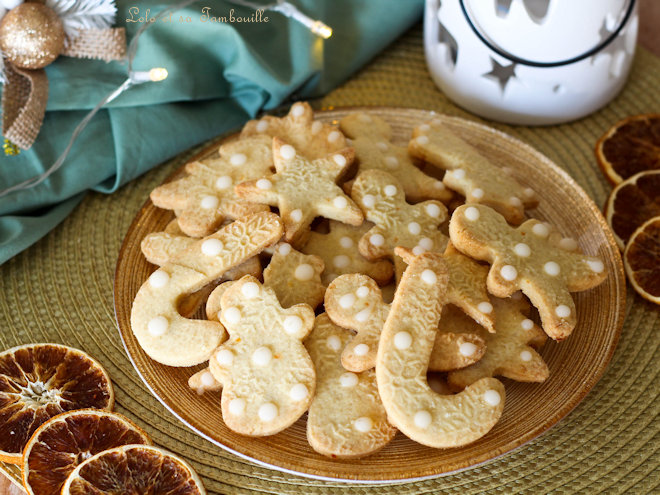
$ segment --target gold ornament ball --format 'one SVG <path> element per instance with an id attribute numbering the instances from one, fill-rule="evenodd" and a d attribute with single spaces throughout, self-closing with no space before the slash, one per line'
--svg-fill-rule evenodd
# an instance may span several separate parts
<path id="1" fill-rule="evenodd" d="M 62 22 L 53 10 L 43 4 L 33 3 L 22 3 L 6 14 L 0 23 L 0 50 L 4 53 L 8 60 L 18 67 L 25 69 L 38 69 L 47 66 L 59 56 L 64 46 L 65 35 Z"/>

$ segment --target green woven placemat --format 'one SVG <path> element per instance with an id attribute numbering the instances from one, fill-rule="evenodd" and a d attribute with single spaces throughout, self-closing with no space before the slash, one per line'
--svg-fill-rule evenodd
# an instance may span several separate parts
<path id="1" fill-rule="evenodd" d="M 150 433 L 156 443 L 185 457 L 199 472 L 210 494 L 254 494 L 259 493 L 316 494 L 531 493 L 658 493 L 660 481 L 658 373 L 660 369 L 660 309 L 630 294 L 627 301 L 627 316 L 619 344 L 606 374 L 585 399 L 569 416 L 541 437 L 518 450 L 490 463 L 454 475 L 423 482 L 371 487 L 314 481 L 262 468 L 226 452 L 199 437 L 178 422 L 144 387 L 124 352 L 114 321 L 112 288 L 115 264 L 124 233 L 150 191 L 191 155 L 189 151 L 109 196 L 90 194 L 71 216 L 47 237 L 0 268 L 0 349 L 28 342 L 53 341 L 84 349 L 103 363 L 114 381 L 118 411 L 130 417 Z M 640 48 L 627 87 L 610 105 L 590 117 L 571 124 L 542 128 L 515 127 L 498 124 L 491 125 L 515 136 L 537 148 L 570 173 L 600 206 L 611 189 L 597 169 L 592 149 L 598 137 L 615 121 L 630 114 L 660 111 L 660 59 Z M 384 105 L 417 107 L 478 120 L 449 102 L 433 84 L 425 68 L 421 28 L 417 26 L 360 73 L 317 103 L 317 107 L 367 105 Z"/>

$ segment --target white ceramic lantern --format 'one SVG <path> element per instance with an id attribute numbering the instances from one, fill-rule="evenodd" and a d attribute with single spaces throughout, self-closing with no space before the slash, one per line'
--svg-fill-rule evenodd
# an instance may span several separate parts
<path id="1" fill-rule="evenodd" d="M 609 102 L 622 88 L 629 72 L 635 51 L 638 27 L 637 0 L 426 0 L 424 33 L 427 64 L 434 81 L 449 98 L 466 109 L 487 118 L 510 123 L 532 125 L 553 124 L 573 120 L 589 114 Z"/>

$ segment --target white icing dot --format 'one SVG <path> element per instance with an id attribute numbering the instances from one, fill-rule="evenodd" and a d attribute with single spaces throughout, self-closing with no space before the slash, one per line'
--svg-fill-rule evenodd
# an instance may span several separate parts
<path id="1" fill-rule="evenodd" d="M 295 278 L 301 281 L 307 281 L 312 279 L 314 275 L 314 270 L 312 266 L 306 263 L 302 263 L 297 266 L 294 273 Z"/>
<path id="2" fill-rule="evenodd" d="M 527 362 L 532 360 L 532 354 L 531 352 L 527 350 L 523 350 L 520 354 L 520 359 L 523 361 Z"/>
<path id="3" fill-rule="evenodd" d="M 256 128 L 257 132 L 265 132 L 269 125 L 267 121 L 263 120 L 262 120 L 257 123 Z"/>
<path id="4" fill-rule="evenodd" d="M 551 261 L 544 264 L 544 270 L 547 274 L 551 276 L 555 276 L 559 275 L 560 271 L 560 266 L 555 262 Z"/>
<path id="5" fill-rule="evenodd" d="M 363 205 L 368 208 L 371 208 L 375 206 L 375 198 L 372 194 L 367 194 L 363 196 L 362 201 Z"/>
<path id="6" fill-rule="evenodd" d="M 347 249 L 352 248 L 354 243 L 352 239 L 346 236 L 342 236 L 344 237 L 341 237 L 339 242 L 342 248 Z"/>
<path id="7" fill-rule="evenodd" d="M 283 326 L 287 334 L 294 334 L 298 333 L 302 329 L 303 323 L 302 319 L 299 316 L 293 315 L 288 316 L 284 319 Z"/>
<path id="8" fill-rule="evenodd" d="M 256 183 L 256 187 L 263 190 L 268 190 L 272 188 L 272 184 L 270 180 L 266 179 L 258 179 Z"/>
<path id="9" fill-rule="evenodd" d="M 475 221 L 479 219 L 480 215 L 480 213 L 478 209 L 472 206 L 466 208 L 464 214 L 466 219 L 467 219 L 471 221 Z"/>
<path id="10" fill-rule="evenodd" d="M 435 181 L 434 186 L 436 189 L 443 190 L 445 189 L 445 186 L 443 182 L 441 181 Z"/>
<path id="11" fill-rule="evenodd" d="M 314 121 L 311 126 L 311 130 L 312 134 L 318 134 L 318 132 L 320 132 L 322 128 L 322 123 L 318 121 Z"/>
<path id="12" fill-rule="evenodd" d="M 356 300 L 356 296 L 350 293 L 344 295 L 339 298 L 339 304 L 342 308 L 346 309 L 351 308 L 354 304 Z"/>
<path id="13" fill-rule="evenodd" d="M 341 341 L 338 337 L 333 335 L 333 336 L 328 337 L 326 343 L 329 348 L 334 351 L 338 351 L 341 347 Z"/>
<path id="14" fill-rule="evenodd" d="M 289 392 L 289 397 L 295 402 L 299 402 L 305 399 L 309 394 L 307 387 L 303 383 L 298 383 L 291 388 Z"/>
<path id="15" fill-rule="evenodd" d="M 477 305 L 477 309 L 481 312 L 485 314 L 489 314 L 493 311 L 493 307 L 491 303 L 487 302 L 483 301 L 485 302 L 482 302 Z"/>
<path id="16" fill-rule="evenodd" d="M 428 251 L 422 246 L 418 245 L 412 249 L 413 254 L 416 256 L 418 256 Z"/>
<path id="17" fill-rule="evenodd" d="M 397 188 L 393 185 L 388 185 L 384 187 L 384 192 L 386 196 L 391 197 L 397 194 Z"/>
<path id="18" fill-rule="evenodd" d="M 415 222 L 410 222 L 408 225 L 408 230 L 411 234 L 416 235 L 420 234 L 421 232 L 421 227 L 419 223 Z"/>
<path id="19" fill-rule="evenodd" d="M 333 131 L 329 133 L 327 138 L 328 142 L 332 143 L 340 139 L 341 135 L 340 132 L 336 131 Z"/>
<path id="20" fill-rule="evenodd" d="M 523 329 L 528 331 L 532 329 L 534 325 L 533 321 L 529 319 L 525 319 L 521 322 L 521 326 Z"/>
<path id="21" fill-rule="evenodd" d="M 235 307 L 230 307 L 223 310 L 222 316 L 225 321 L 230 324 L 235 324 L 239 322 L 242 316 L 239 309 Z"/>
<path id="22" fill-rule="evenodd" d="M 492 406 L 496 406 L 500 404 L 501 400 L 501 396 L 500 395 L 497 391 L 493 390 L 488 390 L 484 393 L 483 397 L 484 401 L 488 404 Z"/>
<path id="23" fill-rule="evenodd" d="M 299 222 L 303 219 L 303 214 L 302 210 L 298 209 L 294 209 L 290 214 L 291 219 L 295 222 Z"/>
<path id="24" fill-rule="evenodd" d="M 371 308 L 365 308 L 356 314 L 355 317 L 356 321 L 361 322 L 365 322 L 369 317 L 371 313 Z"/>
<path id="25" fill-rule="evenodd" d="M 149 283 L 151 287 L 156 288 L 160 288 L 166 285 L 170 278 L 169 274 L 161 269 L 158 269 L 151 274 L 149 278 Z"/>
<path id="26" fill-rule="evenodd" d="M 286 243 L 283 243 L 279 245 L 278 249 L 278 253 L 285 256 L 289 254 L 291 252 L 292 248 L 290 244 Z"/>
<path id="27" fill-rule="evenodd" d="M 422 280 L 427 284 L 432 285 L 430 284 L 435 284 L 437 281 L 437 276 L 433 271 L 429 269 L 425 269 L 422 273 L 421 276 Z"/>
<path id="28" fill-rule="evenodd" d="M 425 410 L 422 410 L 415 413 L 414 418 L 414 423 L 418 428 L 422 428 L 424 429 L 429 427 L 433 418 L 429 412 Z"/>
<path id="29" fill-rule="evenodd" d="M 521 207 L 522 205 L 522 201 L 517 197 L 513 196 L 509 198 L 509 202 L 512 206 L 517 207 Z"/>
<path id="30" fill-rule="evenodd" d="M 481 188 L 477 188 L 472 191 L 471 192 L 471 196 L 476 199 L 480 199 L 484 196 L 484 192 Z"/>
<path id="31" fill-rule="evenodd" d="M 233 154 L 230 158 L 230 164 L 234 166 L 238 166 L 242 165 L 246 163 L 247 159 L 246 155 L 242 153 L 235 153 L 237 154 Z"/>
<path id="32" fill-rule="evenodd" d="M 369 292 L 369 288 L 366 286 L 360 286 L 356 291 L 356 295 L 360 298 L 364 298 L 368 296 Z"/>
<path id="33" fill-rule="evenodd" d="M 371 419 L 367 417 L 361 417 L 356 420 L 355 419 L 354 425 L 355 429 L 360 432 L 365 433 L 371 430 L 373 426 L 373 423 Z"/>
<path id="34" fill-rule="evenodd" d="M 386 151 L 388 150 L 388 146 L 387 143 L 383 142 L 379 142 L 378 141 L 377 146 L 381 151 Z"/>
<path id="35" fill-rule="evenodd" d="M 208 371 L 205 371 L 201 376 L 201 382 L 203 386 L 209 387 L 213 386 L 216 382 L 212 374 Z"/>
<path id="36" fill-rule="evenodd" d="M 231 366 L 233 362 L 234 354 L 228 349 L 222 349 L 217 352 L 216 356 L 216 360 L 219 365 L 226 366 Z"/>
<path id="37" fill-rule="evenodd" d="M 459 353 L 464 356 L 469 357 L 469 356 L 473 356 L 477 350 L 477 346 L 473 343 L 469 342 L 465 342 L 459 345 Z"/>
<path id="38" fill-rule="evenodd" d="M 149 321 L 147 327 L 148 332 L 155 337 L 159 337 L 163 335 L 167 330 L 169 326 L 169 321 L 163 316 L 157 316 Z"/>
<path id="39" fill-rule="evenodd" d="M 431 203 L 431 204 L 426 205 L 425 209 L 428 215 L 433 218 L 437 218 L 440 216 L 441 210 L 439 206 L 435 204 Z"/>
<path id="40" fill-rule="evenodd" d="M 527 244 L 523 243 L 519 243 L 515 245 L 514 250 L 515 254 L 520 257 L 529 257 L 531 253 L 531 249 L 530 248 Z"/>
<path id="41" fill-rule="evenodd" d="M 564 305 L 558 305 L 555 310 L 556 315 L 561 318 L 565 318 L 569 317 L 571 313 L 571 309 L 568 306 Z"/>
<path id="42" fill-rule="evenodd" d="M 290 160 L 293 159 L 296 155 L 296 151 L 294 147 L 288 144 L 285 144 L 280 147 L 280 156 L 286 160 Z"/>
<path id="43" fill-rule="evenodd" d="M 333 265 L 337 268 L 346 268 L 350 264 L 350 260 L 348 256 L 346 255 L 338 255 L 333 258 Z"/>
<path id="44" fill-rule="evenodd" d="M 242 416 L 246 408 L 246 403 L 245 399 L 239 398 L 234 398 L 229 403 L 229 411 L 231 415 L 238 416 Z"/>
<path id="45" fill-rule="evenodd" d="M 304 106 L 301 104 L 294 104 L 291 110 L 291 114 L 295 117 L 299 117 L 303 115 L 305 110 L 304 111 Z"/>
<path id="46" fill-rule="evenodd" d="M 337 165 L 342 167 L 346 165 L 347 161 L 346 157 L 340 154 L 336 154 L 332 157 L 334 161 Z"/>
<path id="47" fill-rule="evenodd" d="M 385 162 L 388 168 L 393 169 L 398 167 L 399 163 L 397 158 L 393 156 L 389 156 L 385 158 Z"/>
<path id="48" fill-rule="evenodd" d="M 500 272 L 503 279 L 508 281 L 512 281 L 516 279 L 518 275 L 517 271 L 515 267 L 511 265 L 506 265 L 502 267 Z"/>
<path id="49" fill-rule="evenodd" d="M 604 265 L 602 261 L 598 260 L 593 261 L 589 260 L 588 259 L 587 263 L 591 270 L 596 273 L 602 273 L 604 270 Z"/>
<path id="50" fill-rule="evenodd" d="M 358 380 L 358 376 L 354 373 L 350 372 L 346 372 L 341 375 L 339 380 L 342 387 L 353 387 L 358 384 L 359 378 Z"/>
<path id="51" fill-rule="evenodd" d="M 266 422 L 272 421 L 277 417 L 278 413 L 278 409 L 276 405 L 272 403 L 265 403 L 259 407 L 258 411 L 258 415 L 261 421 Z"/>
<path id="52" fill-rule="evenodd" d="M 215 238 L 204 240 L 201 246 L 201 250 L 205 255 L 210 256 L 214 256 L 219 254 L 223 250 L 224 246 L 220 240 Z"/>
<path id="53" fill-rule="evenodd" d="M 457 169 L 450 171 L 454 178 L 460 180 L 464 179 L 466 174 L 465 170 L 461 169 Z"/>
<path id="54" fill-rule="evenodd" d="M 544 238 L 548 236 L 549 234 L 549 230 L 547 226 L 545 224 L 541 223 L 536 223 L 532 228 L 533 233 L 540 237 Z"/>
<path id="55" fill-rule="evenodd" d="M 253 282 L 246 282 L 241 288 L 242 293 L 247 299 L 251 299 L 259 295 L 260 289 L 257 283 Z"/>
<path id="56" fill-rule="evenodd" d="M 338 196 L 333 199 L 333 204 L 335 208 L 343 209 L 344 208 L 348 205 L 348 203 L 346 198 L 342 196 Z"/>
<path id="57" fill-rule="evenodd" d="M 369 351 L 369 347 L 365 344 L 358 344 L 358 345 L 354 347 L 354 354 L 358 356 L 362 356 L 366 355 Z"/>
<path id="58" fill-rule="evenodd" d="M 535 191 L 531 188 L 528 188 L 524 189 L 523 193 L 527 198 L 531 198 L 535 196 Z"/>
<path id="59" fill-rule="evenodd" d="M 412 342 L 412 337 L 409 332 L 402 331 L 395 334 L 394 339 L 394 344 L 396 348 L 402 350 L 407 349 L 411 346 Z"/>
<path id="60" fill-rule="evenodd" d="M 218 197 L 209 195 L 204 197 L 203 197 L 201 201 L 200 202 L 200 206 L 204 209 L 213 209 L 217 207 L 219 203 Z"/>
<path id="61" fill-rule="evenodd" d="M 577 243 L 573 238 L 567 237 L 568 238 L 563 238 L 558 242 L 559 247 L 565 250 L 570 251 L 574 251 L 578 247 Z"/>
<path id="62" fill-rule="evenodd" d="M 232 178 L 229 176 L 221 176 L 216 180 L 215 184 L 216 188 L 222 190 L 227 189 L 231 187 L 233 183 Z"/>
<path id="63" fill-rule="evenodd" d="M 429 139 L 427 136 L 421 135 L 416 138 L 416 142 L 421 145 L 425 145 L 429 143 Z"/>
<path id="64" fill-rule="evenodd" d="M 374 234 L 370 236 L 369 241 L 372 245 L 377 246 L 382 246 L 384 243 L 384 237 L 380 234 Z"/>

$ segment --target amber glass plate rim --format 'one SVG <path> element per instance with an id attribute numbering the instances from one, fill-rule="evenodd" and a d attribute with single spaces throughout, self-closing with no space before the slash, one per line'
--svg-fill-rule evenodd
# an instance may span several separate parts
<path id="1" fill-rule="evenodd" d="M 626 285 L 622 260 L 613 236 L 600 211 L 586 193 L 567 173 L 545 156 L 530 146 L 500 131 L 479 123 L 423 110 L 403 107 L 342 107 L 315 113 L 317 119 L 333 123 L 349 112 L 358 111 L 370 112 L 388 120 L 394 125 L 402 119 L 402 126 L 409 130 L 411 120 L 418 123 L 434 118 L 440 118 L 460 132 L 465 139 L 487 136 L 493 140 L 487 145 L 495 149 L 501 148 L 508 155 L 519 154 L 530 160 L 558 182 L 557 188 L 566 190 L 589 218 L 601 241 L 599 252 L 608 254 L 605 258 L 609 271 L 608 279 L 604 285 L 611 291 L 608 307 L 611 323 L 606 328 L 607 346 L 594 364 L 595 368 L 580 381 L 581 387 L 570 396 L 570 402 L 563 404 L 554 414 L 524 433 L 508 440 L 505 444 L 475 458 L 462 458 L 449 464 L 431 464 L 425 467 L 389 473 L 379 471 L 377 475 L 365 475 L 359 465 L 368 465 L 370 456 L 355 463 L 355 469 L 341 473 L 331 468 L 341 461 L 328 459 L 312 452 L 314 467 L 290 461 L 284 451 L 278 456 L 250 455 L 246 447 L 253 438 L 239 437 L 240 448 L 230 445 L 231 439 L 203 432 L 198 421 L 189 421 L 180 413 L 181 402 L 192 398 L 162 397 L 155 388 L 155 376 L 142 367 L 137 360 L 150 360 L 137 344 L 130 328 L 130 306 L 139 284 L 132 294 L 126 294 L 121 283 L 123 277 L 141 261 L 134 258 L 136 246 L 138 251 L 141 238 L 135 237 L 157 210 L 148 198 L 136 215 L 128 230 L 121 247 L 115 271 L 114 292 L 115 317 L 122 342 L 131 363 L 145 385 L 158 401 L 179 420 L 199 436 L 233 454 L 262 466 L 285 473 L 325 481 L 367 484 L 377 484 L 420 481 L 447 475 L 484 464 L 516 450 L 546 432 L 566 417 L 584 398 L 603 375 L 612 357 L 620 335 L 624 319 Z M 506 380 L 508 402 L 510 387 L 518 390 L 523 387 L 545 387 L 553 378 L 551 365 L 551 376 L 546 384 L 516 384 Z M 214 142 L 190 159 L 200 159 L 216 149 L 218 142 Z M 459 458 L 463 450 L 488 439 L 492 432 L 468 447 L 447 450 Z M 570 340 L 560 344 L 551 343 L 551 361 L 554 356 L 555 345 L 569 345 Z M 393 442 L 412 442 L 399 433 Z M 151 266 L 142 258 L 141 264 Z M 479 146 L 481 142 L 475 141 L 473 145 Z M 352 463 L 344 460 L 343 466 Z M 180 173 L 180 168 L 170 178 Z M 545 196 L 540 193 L 542 203 Z M 397 464 L 403 462 L 399 456 Z"/>

